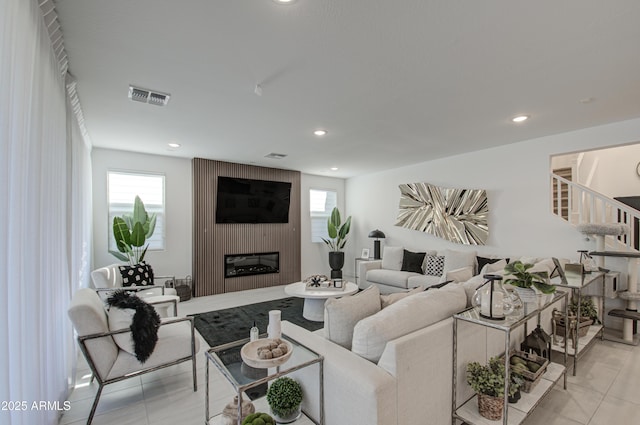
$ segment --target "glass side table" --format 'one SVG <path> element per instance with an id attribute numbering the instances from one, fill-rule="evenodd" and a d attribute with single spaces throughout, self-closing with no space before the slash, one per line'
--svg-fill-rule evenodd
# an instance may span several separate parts
<path id="1" fill-rule="evenodd" d="M 252 368 L 243 362 L 240 353 L 241 349 L 250 339 L 246 339 L 211 348 L 205 352 L 206 359 L 205 378 L 206 382 L 205 405 L 205 424 L 210 425 L 223 423 L 221 413 L 210 416 L 210 364 L 214 365 L 221 373 L 237 394 L 239 407 L 244 397 L 250 398 L 256 407 L 256 411 L 263 411 L 268 413 L 268 405 L 266 401 L 266 390 L 269 382 L 283 376 L 304 368 L 317 364 L 318 368 L 319 403 L 319 418 L 312 418 L 303 411 L 301 417 L 293 424 L 303 424 L 312 423 L 318 425 L 324 425 L 324 416 L 323 357 L 305 346 L 283 334 L 281 338 L 291 343 L 293 347 L 293 355 L 283 364 L 274 368 L 264 369 Z M 237 424 L 242 425 L 239 417 Z"/>

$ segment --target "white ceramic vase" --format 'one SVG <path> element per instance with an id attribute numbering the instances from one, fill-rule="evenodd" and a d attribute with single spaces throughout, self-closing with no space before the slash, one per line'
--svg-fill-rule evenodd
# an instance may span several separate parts
<path id="1" fill-rule="evenodd" d="M 523 288 L 512 286 L 518 295 L 522 302 L 525 310 L 524 315 L 529 314 L 534 311 L 541 308 L 549 302 L 553 300 L 554 294 L 545 294 L 533 288 Z"/>
<path id="2" fill-rule="evenodd" d="M 524 314 L 526 315 L 538 309 L 538 298 L 536 292 L 531 288 L 524 288 L 513 286 L 515 291 L 522 302 L 524 310 Z"/>

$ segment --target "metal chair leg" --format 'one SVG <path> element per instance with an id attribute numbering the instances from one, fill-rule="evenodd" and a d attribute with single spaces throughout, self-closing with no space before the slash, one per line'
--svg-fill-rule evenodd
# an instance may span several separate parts
<path id="1" fill-rule="evenodd" d="M 196 363 L 196 359 L 194 354 L 192 357 L 192 368 L 193 378 L 194 392 L 197 392 L 197 380 Z"/>
<path id="2" fill-rule="evenodd" d="M 89 416 L 87 420 L 87 425 L 91 425 L 94 416 L 99 400 L 100 396 L 104 386 L 101 384 L 99 384 L 99 387 L 92 406 Z"/>

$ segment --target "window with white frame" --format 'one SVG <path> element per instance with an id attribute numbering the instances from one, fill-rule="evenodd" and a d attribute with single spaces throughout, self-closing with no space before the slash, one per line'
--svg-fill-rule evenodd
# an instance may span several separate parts
<path id="1" fill-rule="evenodd" d="M 148 214 L 157 213 L 156 224 L 154 233 L 148 241 L 148 250 L 163 250 L 165 246 L 165 205 L 164 192 L 165 176 L 161 174 L 115 171 L 108 171 L 108 197 L 109 219 L 108 231 L 109 237 L 109 250 L 118 251 L 112 229 L 114 217 L 133 212 L 134 202 L 136 195 L 140 197 Z"/>
<path id="2" fill-rule="evenodd" d="M 311 233 L 311 242 L 323 242 L 322 238 L 328 238 L 327 223 L 333 209 L 333 208 L 337 206 L 337 191 L 315 189 L 310 189 L 310 211 Z"/>

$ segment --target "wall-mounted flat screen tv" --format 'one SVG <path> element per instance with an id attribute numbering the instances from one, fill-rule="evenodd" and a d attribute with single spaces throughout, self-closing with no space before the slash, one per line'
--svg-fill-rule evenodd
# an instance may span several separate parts
<path id="1" fill-rule="evenodd" d="M 268 181 L 218 176 L 216 210 L 216 223 L 288 223 L 289 215 L 291 182 Z"/>

